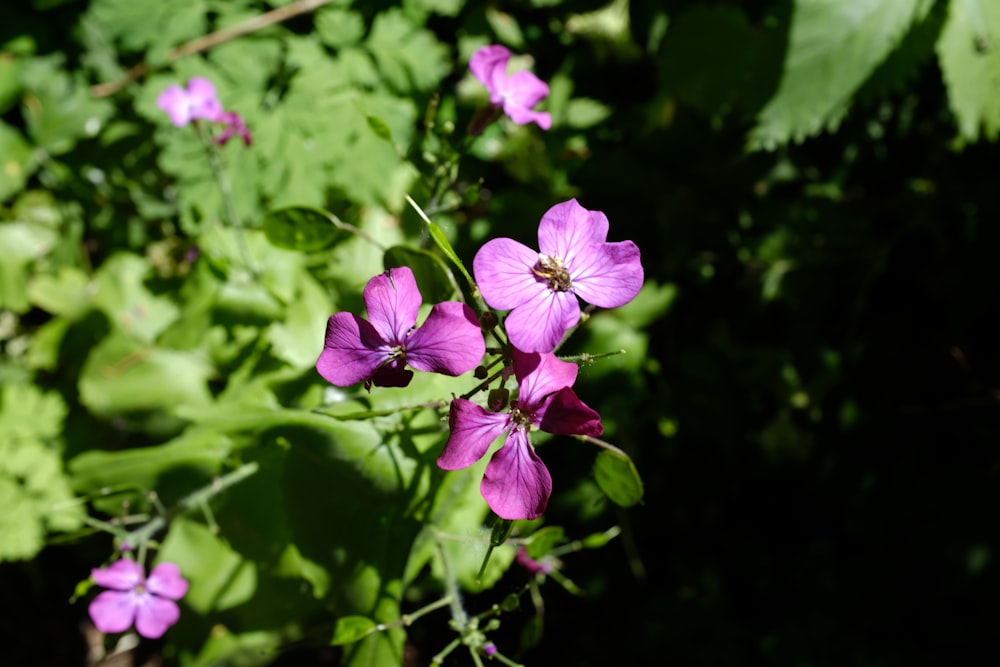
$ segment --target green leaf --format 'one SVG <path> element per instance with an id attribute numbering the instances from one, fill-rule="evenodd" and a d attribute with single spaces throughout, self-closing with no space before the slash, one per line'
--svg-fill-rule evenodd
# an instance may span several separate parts
<path id="1" fill-rule="evenodd" d="M 61 434 L 67 411 L 66 405 L 57 393 L 44 393 L 34 386 L 8 385 L 0 389 L 0 432 L 6 437 L 22 437 L 55 438 Z"/>
<path id="2" fill-rule="evenodd" d="M 267 240 L 276 247 L 303 252 L 316 252 L 330 247 L 348 234 L 337 227 L 334 219 L 330 214 L 318 209 L 299 206 L 292 206 L 268 212 L 261 223 Z"/>
<path id="3" fill-rule="evenodd" d="M 37 166 L 36 162 L 32 158 L 32 150 L 28 143 L 16 129 L 0 120 L 0 202 L 4 201 L 21 191 Z"/>
<path id="4" fill-rule="evenodd" d="M 34 261 L 48 254 L 56 241 L 56 233 L 51 229 L 41 225 L 24 222 L 0 223 L 0 263 L 0 307 L 9 309 L 19 313 L 27 311 L 30 307 L 26 294 L 29 267 Z"/>
<path id="5" fill-rule="evenodd" d="M 377 625 L 373 620 L 363 616 L 346 616 L 338 619 L 335 628 L 333 637 L 331 641 L 331 645 L 343 645 L 355 642 L 372 633 Z"/>
<path id="6" fill-rule="evenodd" d="M 781 83 L 776 93 L 760 113 L 749 139 L 752 149 L 772 149 L 793 140 L 799 142 L 826 129 L 834 130 L 848 110 L 855 92 L 902 40 L 912 25 L 924 17 L 933 0 L 796 0 L 794 7 Z"/>
<path id="7" fill-rule="evenodd" d="M 90 279 L 86 273 L 74 267 L 65 266 L 55 275 L 45 274 L 34 277 L 27 285 L 27 295 L 32 304 L 54 315 L 59 315 L 73 320 L 86 311 L 91 301 L 90 288 Z"/>
<path id="8" fill-rule="evenodd" d="M 575 98 L 568 102 L 565 112 L 565 123 L 571 127 L 581 129 L 589 128 L 606 120 L 612 113 L 609 107 L 595 100 L 587 98 Z"/>
<path id="9" fill-rule="evenodd" d="M 303 275 L 295 298 L 289 303 L 283 318 L 274 322 L 268 327 L 266 335 L 274 349 L 274 354 L 294 367 L 304 369 L 312 367 L 322 350 L 326 323 L 333 309 L 326 289 L 308 275 Z"/>
<path id="10" fill-rule="evenodd" d="M 103 264 L 95 278 L 97 291 L 93 299 L 95 306 L 104 312 L 113 324 L 122 331 L 143 342 L 150 343 L 178 316 L 178 307 L 167 298 L 156 296 L 143 284 L 150 271 L 149 265 L 145 259 L 132 254 L 116 254 Z"/>
<path id="11" fill-rule="evenodd" d="M 459 290 L 452 273 L 440 258 L 428 251 L 406 246 L 394 246 L 385 251 L 384 264 L 387 269 L 406 266 L 412 270 L 424 303 L 436 303 L 452 299 Z"/>
<path id="12" fill-rule="evenodd" d="M 382 119 L 367 114 L 366 118 L 369 128 L 374 132 L 376 136 L 382 139 L 392 145 L 394 145 L 391 130 L 387 124 Z"/>
<path id="13" fill-rule="evenodd" d="M 995 140 L 1000 132 L 1000 95 L 996 94 L 1000 86 L 1000 7 L 999 3 L 980 0 L 951 0 L 946 22 L 937 44 L 940 65 L 948 93 L 949 103 L 958 123 L 960 138 L 970 141 L 976 140 L 981 130 L 991 140 Z"/>
<path id="14" fill-rule="evenodd" d="M 428 230 L 431 237 L 442 251 L 459 269 L 470 285 L 474 284 L 473 277 L 469 274 L 461 260 L 455 252 L 443 230 L 435 223 L 427 221 Z"/>
<path id="15" fill-rule="evenodd" d="M 547 555 L 558 545 L 565 542 L 565 534 L 563 528 L 555 526 L 549 526 L 541 529 L 532 534 L 530 541 L 526 547 L 529 556 L 533 559 L 538 560 Z"/>
<path id="16" fill-rule="evenodd" d="M 400 8 L 392 8 L 377 15 L 366 43 L 384 79 L 397 92 L 403 94 L 433 90 L 450 70 L 447 51 L 443 44 L 439 43 L 430 31 L 414 26 Z"/>
<path id="17" fill-rule="evenodd" d="M 364 35 L 365 31 L 364 17 L 358 12 L 337 7 L 326 6 L 316 12 L 314 18 L 316 31 L 322 41 L 327 45 L 334 48 L 341 48 L 357 44 Z"/>
<path id="18" fill-rule="evenodd" d="M 88 10 L 88 16 L 113 36 L 128 50 L 136 52 L 151 50 L 165 53 L 168 48 L 207 33 L 206 13 L 209 8 L 204 0 L 172 0 L 168 2 L 137 2 L 133 0 L 95 0 Z"/>
<path id="19" fill-rule="evenodd" d="M 626 454 L 604 449 L 598 454 L 594 467 L 595 478 L 602 491 L 615 503 L 623 507 L 630 507 L 641 501 L 643 496 L 643 485 L 640 477 L 631 459 Z"/>
<path id="20" fill-rule="evenodd" d="M 200 614 L 222 611 L 236 606 L 250 599 L 257 588 L 257 567 L 230 548 L 204 525 L 182 517 L 173 520 L 158 554 L 158 561 L 176 563 L 190 585 L 183 602 Z"/>

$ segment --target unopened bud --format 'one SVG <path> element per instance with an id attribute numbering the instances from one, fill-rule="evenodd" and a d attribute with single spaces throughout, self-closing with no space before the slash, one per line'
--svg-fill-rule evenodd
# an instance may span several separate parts
<path id="1" fill-rule="evenodd" d="M 501 412 L 507 405 L 510 392 L 504 388 L 491 389 L 488 395 L 487 404 L 488 408 L 494 412 Z"/>
<path id="2" fill-rule="evenodd" d="M 496 327 L 499 322 L 499 318 L 492 311 L 488 311 L 479 316 L 480 325 L 483 331 L 489 331 Z"/>
<path id="3" fill-rule="evenodd" d="M 488 372 L 485 366 L 480 365 L 475 368 L 474 373 L 474 377 L 478 379 L 484 379 L 488 376 Z"/>

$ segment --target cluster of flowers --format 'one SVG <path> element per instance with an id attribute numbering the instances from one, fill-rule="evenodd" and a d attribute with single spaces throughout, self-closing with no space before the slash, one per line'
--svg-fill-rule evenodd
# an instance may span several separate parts
<path id="1" fill-rule="evenodd" d="M 200 77 L 193 77 L 188 81 L 186 89 L 176 84 L 168 87 L 157 97 L 157 105 L 166 112 L 176 127 L 182 127 L 193 121 L 203 120 L 222 125 L 222 132 L 213 140 L 222 146 L 233 136 L 239 135 L 247 147 L 251 144 L 251 135 L 243 118 L 237 113 L 225 110 L 222 104 L 217 98 L 215 86 L 207 79 Z"/>
<path id="2" fill-rule="evenodd" d="M 556 357 L 553 350 L 582 316 L 578 298 L 602 308 L 614 308 L 633 300 L 644 282 L 638 247 L 630 241 L 607 242 L 608 220 L 602 212 L 586 210 L 574 199 L 553 206 L 542 218 L 538 230 L 539 253 L 510 238 L 491 239 L 477 252 L 472 266 L 482 298 L 492 308 L 509 311 L 504 323 L 510 344 L 509 367 L 502 380 L 513 374 L 518 384 L 518 396 L 508 402 L 504 393 L 484 407 L 462 397 L 451 401 L 449 420 L 450 436 L 437 462 L 443 470 L 467 468 L 483 457 L 496 437 L 506 433 L 506 441 L 487 464 L 480 491 L 493 512 L 504 519 L 532 519 L 543 514 L 552 490 L 551 476 L 529 441 L 528 432 L 536 428 L 554 434 L 599 436 L 603 431 L 599 414 L 580 400 L 572 389 L 579 367 Z M 411 269 L 402 266 L 373 277 L 363 290 L 368 321 L 352 313 L 338 312 L 329 317 L 324 346 L 316 365 L 319 374 L 334 385 L 406 386 L 414 374 L 404 367 L 456 376 L 478 367 L 486 350 L 482 329 L 472 308 L 456 301 L 436 304 L 421 326 L 415 327 L 422 299 Z"/>

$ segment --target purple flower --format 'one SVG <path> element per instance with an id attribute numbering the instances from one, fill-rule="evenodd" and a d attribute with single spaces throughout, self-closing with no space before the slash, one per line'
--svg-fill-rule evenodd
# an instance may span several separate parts
<path id="1" fill-rule="evenodd" d="M 506 72 L 511 53 L 504 46 L 491 45 L 480 48 L 472 55 L 469 65 L 471 72 L 488 90 L 492 105 L 502 105 L 505 113 L 516 123 L 522 125 L 533 122 L 546 131 L 551 127 L 551 117 L 549 113 L 532 111 L 533 107 L 548 95 L 550 87 L 531 72 L 519 71 L 508 77 Z"/>
<path id="2" fill-rule="evenodd" d="M 186 90 L 175 84 L 170 86 L 160 94 L 156 101 L 157 105 L 167 113 L 175 126 L 181 127 L 196 119 L 203 119 L 211 121 L 219 121 L 223 113 L 223 106 L 216 96 L 215 86 L 205 78 L 193 77 L 188 82 Z"/>
<path id="3" fill-rule="evenodd" d="M 588 211 L 573 199 L 551 207 L 541 219 L 538 231 L 539 253 L 509 238 L 494 239 L 486 243 L 475 256 L 473 266 L 478 285 L 485 302 L 498 310 L 510 310 L 505 323 L 512 344 L 518 349 L 530 352 L 552 352 L 567 331 L 579 321 L 581 312 L 577 297 L 602 308 L 622 306 L 634 298 L 643 285 L 643 271 L 638 247 L 631 241 L 606 243 L 609 224 L 607 217 L 600 211 Z"/>
<path id="4" fill-rule="evenodd" d="M 372 385 L 401 387 L 409 384 L 413 373 L 403 368 L 408 364 L 418 370 L 456 376 L 473 369 L 479 364 L 485 352 L 485 342 L 474 311 L 467 305 L 457 302 L 444 302 L 435 305 L 420 328 L 414 328 L 422 299 L 412 272 L 407 266 L 391 269 L 372 278 L 364 288 L 364 299 L 370 322 L 351 313 L 339 312 L 329 317 L 324 348 L 316 364 L 319 374 L 334 385 L 350 386 L 364 379 L 366 390 Z"/>
<path id="5" fill-rule="evenodd" d="M 225 124 L 223 130 L 219 136 L 215 138 L 215 142 L 220 145 L 226 144 L 230 138 L 236 135 L 240 135 L 246 147 L 251 145 L 251 135 L 247 126 L 243 118 L 238 114 L 234 112 L 223 112 L 218 121 Z"/>
<path id="6" fill-rule="evenodd" d="M 466 399 L 456 398 L 451 403 L 449 422 L 451 434 L 437 462 L 442 469 L 455 470 L 471 466 L 485 455 L 495 439 L 506 431 L 506 442 L 493 456 L 487 466 L 481 485 L 481 493 L 492 510 L 503 519 L 533 519 L 544 513 L 552 487 L 551 476 L 529 442 L 528 432 L 533 426 L 554 434 L 600 435 L 603 431 L 599 414 L 581 401 L 571 389 L 579 370 L 576 364 L 560 360 L 550 353 L 542 354 L 524 353 L 515 349 L 513 356 L 514 374 L 519 384 L 519 395 L 506 413 L 492 412 Z"/>
<path id="7" fill-rule="evenodd" d="M 526 548 L 523 545 L 516 554 L 515 559 L 517 563 L 529 571 L 535 574 L 549 574 L 553 569 L 553 565 L 548 562 L 534 560 L 528 553 Z"/>
<path id="8" fill-rule="evenodd" d="M 111 589 L 101 592 L 89 605 L 89 614 L 97 629 L 105 633 L 117 633 L 128 629 L 134 622 L 137 632 L 142 636 L 153 639 L 161 637 L 169 627 L 178 621 L 180 611 L 175 601 L 184 596 L 188 589 L 188 582 L 181 577 L 178 566 L 170 562 L 161 563 L 154 568 L 149 577 L 145 578 L 143 566 L 129 559 L 120 559 L 104 569 L 92 569 L 92 576 L 98 585 Z"/>

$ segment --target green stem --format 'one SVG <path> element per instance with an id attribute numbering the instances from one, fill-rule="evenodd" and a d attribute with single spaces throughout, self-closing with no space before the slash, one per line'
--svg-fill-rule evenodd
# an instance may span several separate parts
<path id="1" fill-rule="evenodd" d="M 233 196 L 232 187 L 223 167 L 218 146 L 214 142 L 209 134 L 203 130 L 202 126 L 196 120 L 194 124 L 204 146 L 213 175 L 223 200 L 227 221 L 236 232 L 237 242 L 244 265 L 256 279 L 258 274 L 251 258 L 244 234 L 244 229 L 238 214 Z"/>

